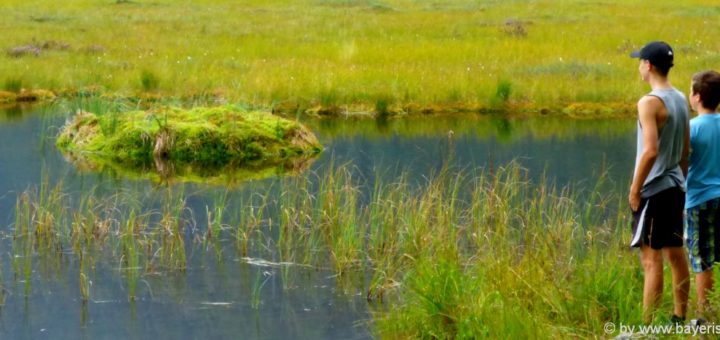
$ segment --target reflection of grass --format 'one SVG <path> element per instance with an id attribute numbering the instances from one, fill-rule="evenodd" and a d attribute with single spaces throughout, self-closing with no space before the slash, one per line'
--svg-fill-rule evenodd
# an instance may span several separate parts
<path id="1" fill-rule="evenodd" d="M 718 61 L 705 58 L 714 50 L 713 41 L 701 38 L 716 36 L 720 27 L 700 24 L 717 10 L 713 1 L 701 0 L 689 6 L 681 2 L 666 0 L 651 2 L 631 1 L 611 3 L 579 1 L 447 1 L 335 1 L 319 0 L 245 1 L 240 7 L 233 1 L 198 1 L 191 6 L 168 0 L 117 5 L 112 1 L 77 0 L 70 6 L 50 1 L 34 2 L 7 0 L 3 13 L 8 30 L 5 48 L 33 43 L 33 39 L 53 39 L 71 44 L 70 50 L 44 51 L 38 56 L 15 58 L 1 54 L 0 73 L 9 79 L 22 77 L 27 85 L 59 91 L 99 84 L 109 92 L 159 91 L 172 96 L 191 96 L 219 92 L 232 102 L 246 102 L 268 106 L 279 99 L 309 104 L 359 105 L 371 111 L 379 99 L 389 94 L 406 103 L 435 104 L 460 101 L 488 107 L 496 91 L 496 79 L 508 79 L 514 83 L 510 101 L 538 106 L 571 104 L 583 90 L 592 93 L 580 97 L 599 102 L 634 102 L 645 88 L 635 75 L 636 62 L 627 57 L 629 51 L 658 36 L 676 45 L 678 61 L 674 79 L 688 79 L 692 72 L 716 66 Z M 643 27 L 661 27 L 653 31 L 641 29 L 634 24 L 639 14 L 662 8 L 643 18 Z M 52 36 L 38 36 L 38 32 L 52 32 Z M 94 33 L 77 35 L 83 29 Z"/>
<path id="2" fill-rule="evenodd" d="M 149 180 L 154 183 L 159 184 L 184 183 L 202 183 L 210 185 L 220 185 L 232 187 L 236 187 L 249 181 L 260 180 L 276 176 L 295 175 L 302 173 L 311 165 L 315 158 L 301 158 L 290 161 L 273 164 L 237 166 L 213 167 L 208 168 L 187 166 L 185 167 L 173 166 L 171 173 L 161 173 L 152 164 L 145 167 L 132 167 L 111 162 L 89 162 L 68 157 L 82 172 L 94 172 L 108 174 L 114 177 L 119 177 L 137 180 Z"/>
<path id="3" fill-rule="evenodd" d="M 436 136 L 445 135 L 452 130 L 455 136 L 474 135 L 487 138 L 500 137 L 509 134 L 510 139 L 532 137 L 536 139 L 549 139 L 570 140 L 583 136 L 599 136 L 609 138 L 616 138 L 630 134 L 635 128 L 635 122 L 626 120 L 574 120 L 550 117 L 534 119 L 504 119 L 473 114 L 456 114 L 454 115 L 417 116 L 409 116 L 398 119 L 388 119 L 384 121 L 383 129 L 379 129 L 376 120 L 358 119 L 307 121 L 306 124 L 321 136 L 340 139 L 358 135 L 370 138 L 381 138 L 396 135 L 404 137 Z"/>

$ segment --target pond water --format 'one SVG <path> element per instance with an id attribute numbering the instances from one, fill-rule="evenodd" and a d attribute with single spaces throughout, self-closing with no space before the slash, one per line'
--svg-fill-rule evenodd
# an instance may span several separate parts
<path id="1" fill-rule="evenodd" d="M 0 338 L 14 339 L 47 337 L 55 339 L 100 338 L 266 338 L 271 339 L 300 338 L 359 339 L 372 337 L 370 307 L 365 298 L 361 272 L 359 285 L 343 283 L 328 269 L 261 261 L 277 259 L 248 259 L 228 246 L 220 250 L 187 241 L 187 267 L 185 271 L 150 272 L 139 275 L 135 301 L 128 299 L 128 277 L 118 264 L 100 257 L 92 268 L 90 301 L 82 303 L 79 291 L 77 258 L 64 251 L 50 259 L 37 253 L 23 258 L 13 248 L 14 211 L 18 194 L 28 188 L 38 187 L 44 179 L 51 183 L 63 182 L 66 190 L 75 195 L 92 189 L 99 195 L 121 191 L 142 200 L 162 195 L 168 187 L 146 180 L 124 178 L 107 173 L 80 172 L 55 149 L 53 137 L 65 120 L 65 115 L 39 108 L 17 109 L 0 111 L 0 286 L 4 292 L 0 308 Z M 516 120 L 473 115 L 442 115 L 383 121 L 367 119 L 338 119 L 307 122 L 327 149 L 307 170 L 322 175 L 331 164 L 348 164 L 370 189 L 376 180 L 391 182 L 405 172 L 408 178 L 421 180 L 448 162 L 453 168 L 466 170 L 504 166 L 514 159 L 527 169 L 532 179 L 547 178 L 558 185 L 592 183 L 601 172 L 621 187 L 629 181 L 634 157 L 634 122 L 627 120 L 599 121 L 571 121 L 551 118 Z M 212 205 L 219 192 L 240 196 L 267 190 L 280 180 L 275 177 L 250 182 L 230 188 L 195 183 L 184 185 L 188 208 L 197 221 L 205 220 L 206 207 Z M 203 230 L 205 226 L 199 221 L 194 230 Z M 278 236 L 267 231 L 269 240 Z M 185 236 L 191 240 L 195 231 Z"/>

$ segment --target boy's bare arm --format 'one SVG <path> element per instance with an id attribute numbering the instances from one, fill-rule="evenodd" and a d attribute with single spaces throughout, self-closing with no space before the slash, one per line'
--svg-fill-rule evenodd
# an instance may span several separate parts
<path id="1" fill-rule="evenodd" d="M 629 199 L 630 207 L 634 212 L 638 209 L 640 202 L 640 193 L 645 180 L 650 172 L 657 157 L 658 138 L 657 123 L 657 115 L 663 108 L 663 103 L 659 98 L 652 96 L 645 96 L 638 101 L 638 114 L 643 134 L 643 146 L 644 146 L 630 190 Z"/>
<path id="2" fill-rule="evenodd" d="M 687 178 L 689 162 L 690 144 L 690 134 L 689 123 L 686 124 L 684 143 L 682 155 L 681 159 L 679 164 L 682 170 L 684 177 Z"/>

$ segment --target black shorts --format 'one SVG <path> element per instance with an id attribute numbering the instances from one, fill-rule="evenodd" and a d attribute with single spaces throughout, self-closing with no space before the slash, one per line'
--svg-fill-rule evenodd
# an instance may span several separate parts
<path id="1" fill-rule="evenodd" d="M 679 187 L 674 187 L 662 191 L 647 198 L 642 198 L 638 210 L 633 212 L 632 230 L 633 236 L 631 243 L 631 247 L 649 246 L 654 249 L 660 249 L 666 247 L 682 247 L 684 243 L 683 231 L 684 227 L 684 220 L 683 216 L 685 199 L 685 192 Z"/>

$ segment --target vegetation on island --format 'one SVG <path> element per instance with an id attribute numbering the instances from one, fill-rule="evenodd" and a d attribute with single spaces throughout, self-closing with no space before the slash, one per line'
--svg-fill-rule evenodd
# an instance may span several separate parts
<path id="1" fill-rule="evenodd" d="M 86 169 L 96 169 L 105 165 L 113 165 L 119 169 L 126 169 L 150 176 L 170 177 L 174 175 L 180 175 L 186 178 L 216 176 L 231 178 L 256 177 L 268 168 L 273 175 L 278 167 L 294 169 L 302 168 L 308 159 L 321 151 L 322 147 L 313 133 L 300 123 L 260 111 L 250 111 L 236 106 L 220 106 L 222 107 L 185 109 L 175 108 L 159 108 L 151 110 L 116 113 L 96 114 L 80 111 L 66 123 L 57 139 L 56 144 L 73 162 Z"/>

